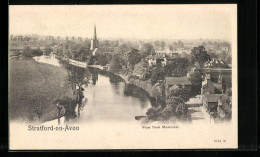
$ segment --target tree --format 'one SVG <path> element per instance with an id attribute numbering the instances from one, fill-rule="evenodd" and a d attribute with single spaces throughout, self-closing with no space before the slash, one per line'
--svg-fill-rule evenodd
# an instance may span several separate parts
<path id="1" fill-rule="evenodd" d="M 210 56 L 205 49 L 205 47 L 203 46 L 197 46 L 199 47 L 194 47 L 191 51 L 191 56 L 192 56 L 191 58 L 193 63 L 198 62 L 201 68 L 204 66 L 204 63 L 211 60 Z"/>
<path id="2" fill-rule="evenodd" d="M 192 84 L 197 85 L 201 85 L 203 73 L 200 71 L 194 71 L 194 72 L 190 74 L 190 78 L 189 78 Z"/>
<path id="3" fill-rule="evenodd" d="M 164 80 L 165 78 L 165 74 L 163 68 L 157 67 L 152 71 L 151 79 L 151 83 L 154 85 L 157 81 L 158 83 L 158 80 Z"/>
<path id="4" fill-rule="evenodd" d="M 88 86 L 90 83 L 91 76 L 92 76 L 89 70 L 90 69 L 86 69 L 78 67 L 71 65 L 67 64 L 69 63 L 64 63 L 64 67 L 67 69 L 68 75 L 67 81 L 70 83 L 72 88 L 76 94 L 77 97 L 76 100 L 78 104 L 78 118 L 80 115 L 80 110 L 82 106 L 82 101 L 83 97 L 84 97 L 82 92 L 84 89 L 82 87 L 83 85 Z M 75 86 L 79 88 L 77 89 L 75 89 Z"/>
<path id="5" fill-rule="evenodd" d="M 23 50 L 23 55 L 26 57 L 30 57 L 39 56 L 43 55 L 43 54 L 42 50 L 38 47 L 37 49 L 32 49 L 28 46 L 26 46 Z"/>
<path id="6" fill-rule="evenodd" d="M 33 49 L 32 52 L 32 56 L 39 56 L 43 55 L 43 51 L 38 47 L 37 49 Z"/>
<path id="7" fill-rule="evenodd" d="M 32 49 L 28 46 L 27 46 L 25 47 L 24 47 L 23 51 L 23 55 L 26 57 L 33 57 L 32 53 Z"/>
<path id="8" fill-rule="evenodd" d="M 155 48 L 157 51 L 160 50 L 164 50 L 166 45 L 167 44 L 163 41 L 159 41 L 157 40 L 153 42 L 153 44 Z"/>
<path id="9" fill-rule="evenodd" d="M 122 58 L 118 55 L 115 55 L 112 59 L 110 63 L 110 70 L 113 72 L 119 72 L 122 68 L 123 62 L 124 62 Z"/>
<path id="10" fill-rule="evenodd" d="M 149 55 L 154 55 L 155 54 L 155 50 L 153 45 L 149 43 L 145 43 L 142 47 L 141 50 L 142 58 L 144 58 L 148 56 Z"/>
<path id="11" fill-rule="evenodd" d="M 166 76 L 170 76 L 181 77 L 186 75 L 187 74 L 187 70 L 186 70 L 189 64 L 189 63 L 188 59 L 184 58 L 175 58 L 166 65 L 164 67 L 164 71 Z"/>
<path id="12" fill-rule="evenodd" d="M 147 78 L 151 77 L 151 70 L 148 64 L 146 63 L 148 62 L 142 61 L 138 63 L 134 66 L 133 74 L 138 75 L 144 75 L 146 79 Z"/>
<path id="13" fill-rule="evenodd" d="M 201 84 L 203 80 L 202 78 L 203 74 L 202 71 L 198 70 L 200 71 L 196 71 L 190 74 L 190 76 L 189 80 L 191 81 L 192 85 L 192 91 L 195 93 L 193 94 L 198 93 L 199 93 L 201 88 Z"/>
<path id="14" fill-rule="evenodd" d="M 97 54 L 96 56 L 98 63 L 98 64 L 103 66 L 109 63 L 108 62 L 106 55 L 101 54 Z"/>
<path id="15" fill-rule="evenodd" d="M 44 55 L 50 55 L 53 50 L 52 49 L 50 46 L 47 46 L 46 48 L 45 46 Z"/>
<path id="16" fill-rule="evenodd" d="M 133 66 L 141 61 L 141 55 L 138 51 L 137 49 L 133 49 L 130 51 L 125 53 L 126 60 L 129 65 L 132 66 Z"/>
<path id="17" fill-rule="evenodd" d="M 166 106 L 153 107 L 149 109 L 148 109 L 146 113 L 149 119 L 154 120 L 168 120 L 171 118 L 180 118 L 184 115 L 186 115 L 187 111 L 188 110 L 186 105 L 185 104 L 185 103 L 189 98 L 188 92 L 185 89 L 179 88 L 176 89 L 171 91 L 171 92 L 167 94 L 166 101 Z"/>
<path id="18" fill-rule="evenodd" d="M 173 113 L 175 113 L 177 117 L 179 117 L 185 114 L 186 114 L 187 110 L 187 106 L 186 106 L 185 102 L 189 100 L 190 96 L 186 89 L 180 88 L 176 88 L 178 89 L 171 90 L 167 95 L 166 102 L 166 106 L 165 110 L 169 110 Z"/>
<path id="19" fill-rule="evenodd" d="M 177 101 L 181 101 L 185 102 L 189 100 L 189 95 L 187 90 L 182 88 L 177 88 L 173 90 L 171 90 L 168 92 L 166 97 L 168 98 L 166 99 L 172 99 L 172 98 L 176 99 L 180 99 Z"/>

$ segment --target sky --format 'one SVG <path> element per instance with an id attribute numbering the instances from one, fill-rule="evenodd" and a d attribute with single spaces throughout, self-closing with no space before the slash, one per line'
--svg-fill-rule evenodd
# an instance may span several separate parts
<path id="1" fill-rule="evenodd" d="M 227 39 L 231 39 L 236 26 L 236 5 L 227 5 L 80 5 L 70 5 L 30 6 L 21 5 L 9 7 L 9 34 L 20 34 L 22 35 L 35 33 L 41 35 L 66 36 L 85 37 L 89 38 L 93 37 L 93 28 L 95 23 L 96 25 L 98 38 L 125 38 L 148 39 Z"/>

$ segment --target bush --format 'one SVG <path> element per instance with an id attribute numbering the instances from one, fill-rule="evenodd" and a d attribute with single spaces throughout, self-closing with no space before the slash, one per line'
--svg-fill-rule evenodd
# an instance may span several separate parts
<path id="1" fill-rule="evenodd" d="M 27 48 L 26 46 L 23 50 L 23 55 L 26 57 L 30 57 L 39 56 L 43 55 L 43 51 L 41 50 L 40 49 L 40 48 L 35 49 L 31 49 L 31 48 L 27 46 Z"/>

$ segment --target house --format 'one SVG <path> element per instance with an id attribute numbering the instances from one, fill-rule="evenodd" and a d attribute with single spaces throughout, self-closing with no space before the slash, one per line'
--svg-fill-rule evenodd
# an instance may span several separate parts
<path id="1" fill-rule="evenodd" d="M 167 55 L 170 57 L 175 58 L 180 54 L 172 52 Z"/>
<path id="2" fill-rule="evenodd" d="M 206 94 L 202 96 L 202 103 L 203 105 L 209 113 L 212 112 L 217 112 L 217 110 L 219 102 L 220 96 L 223 94 L 212 94 L 206 93 Z"/>
<path id="3" fill-rule="evenodd" d="M 187 73 L 187 78 L 191 78 L 189 77 L 196 71 L 197 71 L 198 68 L 195 66 L 191 66 L 186 69 L 190 69 Z"/>
<path id="4" fill-rule="evenodd" d="M 178 86 L 179 88 L 188 89 L 186 90 L 191 91 L 191 86 L 192 84 L 190 80 L 189 81 L 187 77 L 165 77 L 165 83 L 166 91 L 168 92 L 171 87 L 174 86 Z"/>
<path id="5" fill-rule="evenodd" d="M 147 56 L 145 60 L 147 61 L 149 66 L 157 65 L 157 64 L 161 63 L 163 67 L 164 66 L 168 63 L 168 62 L 173 60 L 174 58 L 163 55 L 165 54 L 161 54 L 159 55 L 153 55 L 155 56 L 151 55 Z M 162 57 L 163 56 L 165 57 Z"/>
<path id="6" fill-rule="evenodd" d="M 107 66 L 102 66 L 102 70 L 106 71 L 109 70 L 109 65 L 105 65 Z"/>
<path id="7" fill-rule="evenodd" d="M 157 52 L 156 55 L 158 57 L 166 57 L 166 52 Z"/>
<path id="8" fill-rule="evenodd" d="M 229 47 L 222 47 L 221 50 L 224 51 L 228 52 L 229 51 Z"/>
<path id="9" fill-rule="evenodd" d="M 149 56 L 146 57 L 146 61 L 147 61 L 149 66 L 151 66 L 155 65 L 164 61 L 164 59 L 162 57 L 149 55 Z"/>
<path id="10" fill-rule="evenodd" d="M 205 79 L 202 83 L 201 94 L 202 95 L 206 94 L 204 93 L 215 94 L 220 94 L 223 92 L 221 91 L 213 85 L 212 80 L 211 82 L 210 74 L 206 74 Z"/>

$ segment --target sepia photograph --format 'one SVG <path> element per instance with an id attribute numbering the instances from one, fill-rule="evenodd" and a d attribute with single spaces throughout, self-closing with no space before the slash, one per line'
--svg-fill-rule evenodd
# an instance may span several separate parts
<path id="1" fill-rule="evenodd" d="M 213 149 L 238 148 L 237 110 L 238 106 L 237 81 L 237 4 L 208 4 L 180 5 L 167 4 L 163 5 L 9 5 L 9 37 L 8 41 L 9 81 L 9 150 L 93 150 L 116 149 Z"/>

